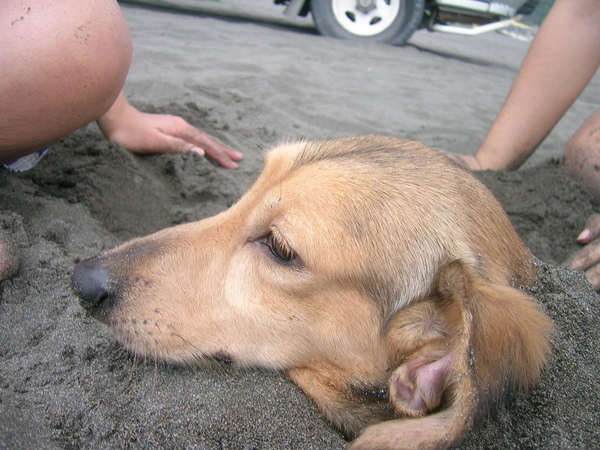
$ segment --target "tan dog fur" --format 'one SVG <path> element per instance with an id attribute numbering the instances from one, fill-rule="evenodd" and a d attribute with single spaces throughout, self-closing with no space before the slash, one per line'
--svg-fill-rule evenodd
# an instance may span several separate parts
<path id="1" fill-rule="evenodd" d="M 200 362 L 211 357 L 227 359 L 240 366 L 256 366 L 283 371 L 311 397 L 329 419 L 349 437 L 357 437 L 354 448 L 445 448 L 460 441 L 472 426 L 476 417 L 512 388 L 527 388 L 538 380 L 547 357 L 552 324 L 532 299 L 517 289 L 536 277 L 531 257 L 493 195 L 470 174 L 441 153 L 414 142 L 393 138 L 371 136 L 320 142 L 302 142 L 279 146 L 266 155 L 265 169 L 249 192 L 232 208 L 212 218 L 167 229 L 81 263 L 75 271 L 74 285 L 95 317 L 107 324 L 118 340 L 134 353 L 175 362 Z M 104 294 L 86 294 L 91 271 Z"/>

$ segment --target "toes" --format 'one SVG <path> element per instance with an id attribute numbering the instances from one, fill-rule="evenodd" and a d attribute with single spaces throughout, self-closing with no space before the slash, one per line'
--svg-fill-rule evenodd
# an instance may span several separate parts
<path id="1" fill-rule="evenodd" d="M 0 230 L 0 282 L 7 280 L 15 276 L 19 267 L 19 258 L 18 249 L 11 237 L 6 231 Z"/>

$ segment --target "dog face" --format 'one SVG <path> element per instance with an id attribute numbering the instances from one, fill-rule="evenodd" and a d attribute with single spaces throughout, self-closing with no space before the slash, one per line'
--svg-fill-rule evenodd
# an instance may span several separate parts
<path id="1" fill-rule="evenodd" d="M 355 444 L 364 448 L 406 445 L 446 446 L 461 439 L 481 405 L 493 400 L 507 385 L 527 386 L 537 379 L 548 350 L 547 337 L 553 327 L 532 301 L 510 285 L 527 282 L 534 275 L 531 258 L 493 196 L 471 175 L 435 151 L 416 143 L 399 139 L 372 136 L 323 142 L 304 142 L 279 146 L 266 155 L 265 169 L 250 191 L 232 208 L 212 218 L 171 228 L 129 243 L 77 265 L 72 281 L 86 308 L 112 331 L 118 340 L 135 353 L 176 362 L 201 362 L 207 359 L 227 360 L 240 365 L 284 370 L 348 436 L 356 436 L 369 424 L 385 421 L 364 433 Z"/>

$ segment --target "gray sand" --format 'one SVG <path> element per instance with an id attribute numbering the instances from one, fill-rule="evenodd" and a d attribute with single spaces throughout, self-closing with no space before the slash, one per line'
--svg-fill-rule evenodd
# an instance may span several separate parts
<path id="1" fill-rule="evenodd" d="M 262 149 L 282 138 L 312 137 L 322 138 L 371 133 L 403 135 L 440 148 L 470 152 L 476 148 L 501 104 L 527 46 L 497 34 L 469 39 L 418 32 L 410 47 L 364 46 L 320 38 L 305 23 L 284 25 L 262 20 L 151 10 L 128 6 L 123 7 L 132 30 L 137 55 L 126 90 L 131 100 L 145 110 L 177 113 L 245 153 L 246 159 L 234 173 L 194 155 L 135 156 L 103 140 L 93 126 L 76 133 L 55 147 L 33 171 L 20 175 L 0 171 L 0 232 L 8 232 L 22 253 L 18 276 L 0 284 L 0 448 L 343 448 L 348 444 L 322 417 L 308 398 L 281 374 L 224 367 L 205 369 L 172 366 L 133 358 L 96 322 L 85 315 L 71 291 L 69 281 L 75 263 L 127 239 L 178 223 L 204 218 L 227 208 L 249 187 L 262 165 Z M 600 88 L 596 79 L 526 168 L 513 173 L 486 172 L 479 175 L 502 202 L 523 239 L 540 261 L 540 282 L 530 289 L 559 326 L 553 357 L 540 386 L 528 393 L 517 395 L 477 427 L 462 448 L 599 448 L 599 299 L 581 274 L 556 266 L 578 247 L 574 240 L 593 208 L 586 193 L 565 175 L 557 156 L 575 127 L 591 113 Z"/>

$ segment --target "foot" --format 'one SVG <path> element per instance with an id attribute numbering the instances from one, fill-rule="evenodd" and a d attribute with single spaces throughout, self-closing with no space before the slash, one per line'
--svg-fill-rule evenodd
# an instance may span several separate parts
<path id="1" fill-rule="evenodd" d="M 5 231 L 0 230 L 0 282 L 7 280 L 15 276 L 19 267 L 19 258 L 18 249 L 11 238 L 9 234 Z"/>

